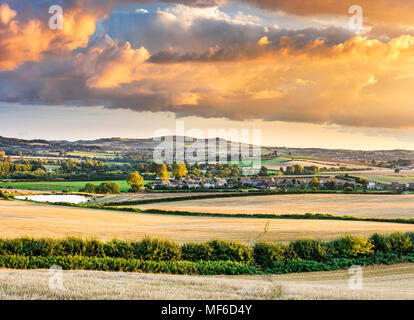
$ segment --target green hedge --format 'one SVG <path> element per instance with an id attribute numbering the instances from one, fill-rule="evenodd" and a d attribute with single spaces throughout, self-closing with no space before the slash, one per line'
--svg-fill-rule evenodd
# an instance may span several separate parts
<path id="1" fill-rule="evenodd" d="M 64 270 L 85 270 L 114 271 L 135 272 L 152 273 L 209 275 L 226 274 L 226 275 L 249 274 L 256 274 L 261 272 L 256 267 L 237 262 L 223 261 L 216 262 L 212 261 L 207 262 L 201 261 L 197 262 L 183 261 L 144 261 L 136 259 L 86 257 L 80 256 L 70 256 L 42 257 L 13 255 L 11 256 L 0 256 L 0 268 L 23 269 L 47 269 L 55 265 L 59 266 Z"/>
<path id="2" fill-rule="evenodd" d="M 400 255 L 404 255 L 410 253 L 414 253 L 414 248 L 413 243 L 414 237 L 414 233 L 409 233 L 405 234 L 403 233 L 397 232 L 391 234 L 385 235 L 377 234 L 377 233 L 370 237 L 370 240 L 374 247 L 374 251 L 378 252 L 395 253 Z"/>
<path id="3" fill-rule="evenodd" d="M 368 259 L 370 265 L 374 262 L 370 261 L 379 257 L 400 257 L 414 254 L 414 233 L 393 233 L 386 235 L 375 234 L 368 238 L 348 234 L 340 238 L 327 242 L 319 240 L 307 239 L 293 241 L 288 244 L 265 242 L 258 242 L 252 248 L 238 241 L 213 240 L 203 243 L 188 243 L 181 245 L 168 240 L 145 238 L 140 241 L 129 241 L 113 240 L 105 243 L 95 239 L 83 239 L 71 237 L 63 239 L 35 239 L 29 238 L 7 239 L 0 239 L 0 258 L 11 257 L 16 257 L 15 260 L 9 260 L 8 264 L 17 263 L 28 263 L 34 259 L 38 265 L 43 260 L 46 264 L 55 259 L 61 259 L 71 268 L 83 268 L 97 270 L 126 270 L 149 272 L 180 273 L 178 272 L 201 274 L 232 274 L 257 273 L 251 267 L 255 266 L 261 270 L 272 270 L 277 273 L 279 269 L 284 273 L 288 270 L 327 270 L 333 267 L 338 268 L 347 261 L 358 259 Z M 187 268 L 194 265 L 198 268 L 195 272 Z"/>
<path id="4" fill-rule="evenodd" d="M 278 243 L 271 243 L 262 241 L 255 244 L 253 251 L 254 259 L 256 263 L 264 268 L 271 268 L 275 262 L 294 260 L 297 258 L 297 254 L 292 250 L 290 249 L 289 245 Z"/>
<path id="5" fill-rule="evenodd" d="M 414 254 L 409 254 L 405 256 L 400 256 L 396 254 L 388 253 L 377 253 L 370 256 L 348 259 L 350 258 L 335 258 L 322 262 L 307 260 L 294 260 L 274 263 L 272 267 L 264 270 L 265 273 L 279 274 L 305 272 L 326 271 L 331 271 L 350 268 L 353 265 L 364 266 L 386 264 L 388 265 L 397 263 L 408 262 L 414 262 Z"/>
<path id="6" fill-rule="evenodd" d="M 36 239 L 28 238 L 6 239 L 0 239 L 0 255 L 13 255 L 36 256 L 50 257 L 51 256 L 67 256 L 108 257 L 115 258 L 136 259 L 152 261 L 177 261 L 181 260 L 196 261 L 202 260 L 215 261 L 231 261 L 249 263 L 253 262 L 252 253 L 250 247 L 236 241 L 213 240 L 203 244 L 189 243 L 182 246 L 169 240 L 146 238 L 137 242 L 123 241 L 115 239 L 106 243 L 95 239 L 85 239 L 69 237 L 61 240 L 49 239 Z"/>
<path id="7" fill-rule="evenodd" d="M 391 264 L 405 262 L 414 262 L 414 254 L 409 254 L 404 256 L 388 253 L 377 253 L 367 257 L 363 257 L 351 259 L 341 258 L 335 258 L 328 261 L 322 262 L 307 260 L 298 260 L 280 261 L 273 264 L 271 268 L 262 269 L 256 266 L 246 264 L 238 262 L 224 261 L 200 261 L 196 262 L 184 261 L 144 261 L 135 259 L 87 257 L 77 256 L 65 256 L 47 257 L 25 256 L 14 255 L 10 256 L 0 256 L 0 268 L 19 269 L 47 269 L 58 264 L 64 270 L 86 270 L 109 271 L 139 272 L 146 273 L 159 273 L 183 275 L 223 275 L 260 274 L 277 274 L 318 271 L 330 271 L 349 268 L 354 265 L 359 265 L 363 266 L 383 264 Z"/>

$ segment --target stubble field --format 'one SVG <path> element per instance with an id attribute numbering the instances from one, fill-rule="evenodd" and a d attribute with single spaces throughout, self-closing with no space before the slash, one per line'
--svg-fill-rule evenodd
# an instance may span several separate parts
<path id="1" fill-rule="evenodd" d="M 170 202 L 132 206 L 142 209 L 152 209 L 171 210 L 212 213 L 252 213 L 259 214 L 263 213 L 282 214 L 293 214 L 320 213 L 337 215 L 342 216 L 346 215 L 358 217 L 389 218 L 414 218 L 414 195 L 373 195 L 351 194 L 299 194 L 295 195 L 280 195 L 254 196 L 238 198 L 224 198 Z"/>
<path id="2" fill-rule="evenodd" d="M 362 289 L 352 290 L 349 286 L 350 275 L 347 270 L 328 272 L 303 273 L 284 275 L 252 276 L 210 276 L 212 277 L 160 275 L 132 273 L 85 271 L 62 271 L 62 289 L 49 289 L 49 279 L 51 275 L 48 270 L 0 270 L 0 299 L 161 299 L 178 299 L 182 300 L 199 299 L 223 300 L 230 299 L 302 300 L 327 299 L 414 299 L 414 264 L 401 264 L 389 266 L 375 266 L 363 268 L 362 279 Z"/>
<path id="3" fill-rule="evenodd" d="M 110 240 L 114 238 L 126 240 L 136 240 L 147 236 L 165 238 L 179 242 L 198 241 L 204 241 L 217 238 L 221 239 L 238 240 L 249 243 L 264 231 L 265 224 L 269 221 L 268 231 L 261 239 L 271 241 L 288 241 L 303 238 L 333 239 L 347 233 L 368 236 L 376 232 L 387 233 L 398 231 L 405 232 L 414 231 L 414 224 L 405 224 L 374 222 L 330 220 L 264 219 L 254 218 L 182 216 L 159 214 L 145 214 L 93 209 L 56 206 L 19 201 L 0 201 L 0 236 L 9 238 L 25 236 L 62 238 L 66 236 L 93 237 L 103 240 Z"/>

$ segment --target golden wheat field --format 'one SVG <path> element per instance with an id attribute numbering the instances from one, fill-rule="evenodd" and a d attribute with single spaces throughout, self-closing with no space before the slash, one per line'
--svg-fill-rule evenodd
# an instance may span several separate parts
<path id="1" fill-rule="evenodd" d="M 332 239 L 347 233 L 367 236 L 376 232 L 387 233 L 397 231 L 405 232 L 414 231 L 414 225 L 406 224 L 353 221 L 271 219 L 224 217 L 205 217 L 147 214 L 133 213 L 105 210 L 56 206 L 44 204 L 39 204 L 22 201 L 0 201 L 0 237 L 15 237 L 24 236 L 60 238 L 66 236 L 93 237 L 104 240 L 110 240 L 114 238 L 129 240 L 141 239 L 146 236 L 166 238 L 180 242 L 209 240 L 213 238 L 239 240 L 248 243 L 262 233 L 268 220 L 269 222 L 268 231 L 262 239 L 272 241 L 288 241 L 300 238 L 309 238 Z"/>
<path id="2" fill-rule="evenodd" d="M 85 271 L 62 271 L 62 288 L 54 290 L 49 288 L 49 280 L 50 274 L 48 270 L 12 270 L 6 269 L 0 270 L 0 299 L 154 299 L 178 299 L 182 300 L 199 299 L 223 300 L 230 299 L 279 299 L 283 300 L 310 299 L 414 299 L 414 264 L 402 264 L 389 266 L 375 266 L 363 268 L 362 279 L 362 288 L 358 290 L 352 290 L 349 286 L 350 275 L 347 270 L 324 272 L 303 273 L 283 275 L 249 276 L 185 276 L 111 272 Z"/>
<path id="3" fill-rule="evenodd" d="M 346 215 L 360 217 L 391 218 L 414 218 L 414 195 L 383 195 L 343 194 L 299 194 L 297 195 L 281 195 L 253 196 L 238 198 L 222 198 L 198 200 L 192 200 L 176 202 L 170 202 L 132 206 L 142 209 L 157 208 L 155 209 L 200 212 L 217 213 L 258 213 L 287 214 L 321 213 L 325 213 L 342 216 Z"/>

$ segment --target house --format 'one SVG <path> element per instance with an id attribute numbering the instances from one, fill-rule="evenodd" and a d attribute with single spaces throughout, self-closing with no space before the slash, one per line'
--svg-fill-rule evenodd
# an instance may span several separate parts
<path id="1" fill-rule="evenodd" d="M 367 187 L 367 189 L 376 189 L 377 183 L 376 181 L 369 181 Z"/>
<path id="2" fill-rule="evenodd" d="M 219 179 L 218 178 L 215 182 L 215 186 L 218 187 L 222 187 L 226 185 L 227 184 L 227 180 L 223 178 Z"/>
<path id="3" fill-rule="evenodd" d="M 393 190 L 391 191 L 399 190 L 403 190 L 407 187 L 406 186 L 405 184 L 400 184 L 395 182 L 391 184 L 392 185 L 388 187 L 388 190 Z"/>
<path id="4" fill-rule="evenodd" d="M 414 183 L 407 183 L 406 186 L 407 189 L 412 190 L 414 189 Z"/>

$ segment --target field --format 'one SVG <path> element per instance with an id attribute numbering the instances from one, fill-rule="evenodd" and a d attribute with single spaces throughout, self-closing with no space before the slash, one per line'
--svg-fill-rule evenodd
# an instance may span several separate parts
<path id="1" fill-rule="evenodd" d="M 92 183 L 98 185 L 104 182 L 115 182 L 119 184 L 121 192 L 127 192 L 130 188 L 130 187 L 125 180 L 110 180 L 108 181 L 59 181 L 37 182 L 0 182 L 0 185 L 4 188 L 9 188 L 25 190 L 53 191 L 61 191 L 69 189 L 73 191 L 78 191 L 85 186 L 86 183 Z M 145 184 L 148 181 L 144 181 Z"/>
<path id="2" fill-rule="evenodd" d="M 176 202 L 139 205 L 128 207 L 136 207 L 142 209 L 157 208 L 155 209 L 198 212 L 221 213 L 260 213 L 287 214 L 321 213 L 338 215 L 342 216 L 346 215 L 360 217 L 391 218 L 414 218 L 414 195 L 373 195 L 351 194 L 293 194 L 291 195 L 278 195 L 256 196 L 233 198 L 222 198 L 198 200 L 192 200 Z"/>
<path id="3" fill-rule="evenodd" d="M 345 167 L 361 169 L 361 170 L 369 167 L 364 165 L 338 160 L 334 161 L 335 160 L 315 159 L 302 159 L 300 158 L 296 159 L 278 158 L 275 159 L 262 161 L 262 165 L 268 168 L 268 169 L 279 170 L 281 167 L 286 168 L 287 166 L 300 165 L 304 167 L 307 166 L 314 166 L 330 168 L 336 168 Z"/>
<path id="4" fill-rule="evenodd" d="M 135 201 L 148 200 L 157 199 L 174 198 L 189 197 L 203 195 L 208 195 L 223 194 L 219 192 L 210 192 L 206 193 L 198 192 L 186 192 L 174 193 L 160 192 L 158 193 L 141 193 L 122 195 L 113 196 L 105 197 L 93 202 L 93 204 L 98 204 L 96 205 L 104 204 Z"/>
<path id="5" fill-rule="evenodd" d="M 131 273 L 84 271 L 63 271 L 63 290 L 50 290 L 48 286 L 50 277 L 49 270 L 0 270 L 0 299 L 161 299 L 179 299 L 183 300 L 200 299 L 224 300 L 229 299 L 266 299 L 271 300 L 312 299 L 414 299 L 414 264 L 401 264 L 400 265 L 367 267 L 363 269 L 363 288 L 359 290 L 350 290 L 348 283 L 350 276 L 347 270 L 328 272 L 320 272 L 283 275 L 253 276 L 218 276 L 208 277 L 159 275 Z"/>
<path id="6" fill-rule="evenodd" d="M 68 156 L 83 157 L 95 158 L 112 160 L 113 159 L 115 158 L 115 155 L 116 154 L 107 152 L 107 153 L 88 152 L 82 151 L 75 151 L 67 153 Z"/>
<path id="7" fill-rule="evenodd" d="M 395 173 L 383 174 L 373 173 L 369 172 L 365 173 L 352 174 L 350 175 L 355 176 L 363 178 L 385 184 L 398 183 L 402 184 L 409 183 L 414 183 L 414 172 L 412 171 L 401 171 L 403 172 L 412 173 L 410 174 L 400 174 L 402 173 L 396 174 Z"/>
<path id="8" fill-rule="evenodd" d="M 222 239 L 239 240 L 249 244 L 254 239 L 263 232 L 267 219 L 219 217 L 202 217 L 128 213 L 117 211 L 56 206 L 19 201 L 8 201 L 0 200 L 0 235 L 4 238 L 11 238 L 24 236 L 61 238 L 67 236 L 93 237 L 103 240 L 110 240 L 114 238 L 126 240 L 136 240 L 148 235 L 152 237 L 167 238 L 181 243 L 191 241 L 204 241 L 216 238 Z M 414 231 L 414 225 L 408 224 L 353 221 L 310 220 L 279 219 L 270 221 L 268 231 L 262 239 L 270 241 L 288 241 L 300 238 L 334 239 L 347 233 L 368 236 L 376 232 L 387 233 L 398 231 L 405 232 Z"/>

